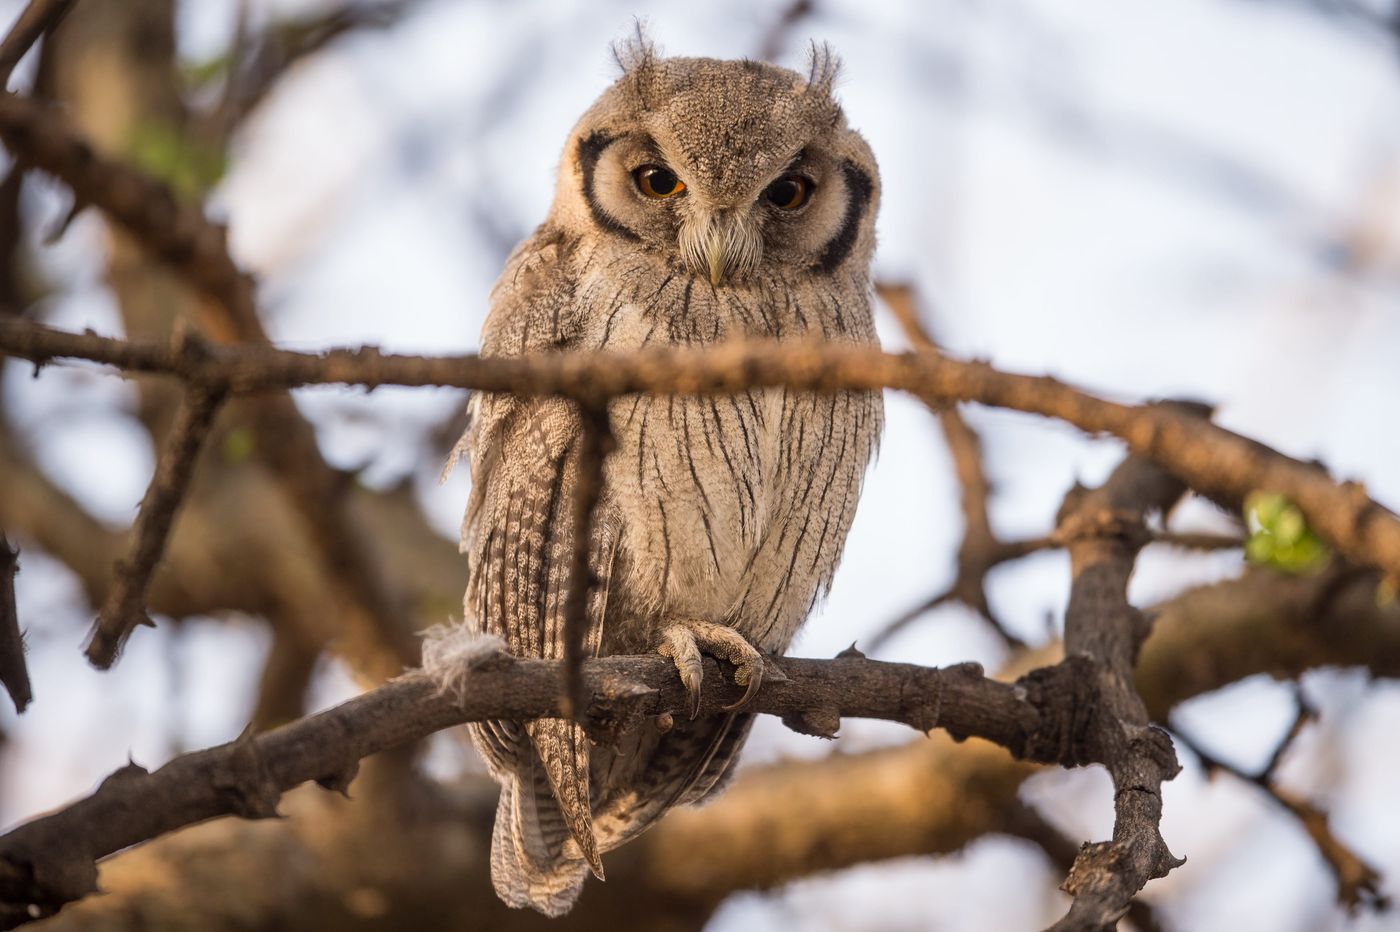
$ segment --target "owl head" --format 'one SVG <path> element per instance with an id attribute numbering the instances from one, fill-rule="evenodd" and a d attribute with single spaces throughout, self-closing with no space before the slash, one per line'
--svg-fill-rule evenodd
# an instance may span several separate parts
<path id="1" fill-rule="evenodd" d="M 879 184 L 874 157 L 864 139 L 848 126 L 832 92 L 838 64 L 826 47 L 814 47 L 807 75 L 759 62 L 662 57 L 643 38 L 617 49 L 623 75 L 587 111 L 572 132 L 562 164 L 553 216 L 578 233 L 595 231 L 621 245 L 650 252 L 676 272 L 687 272 L 718 286 L 742 287 L 768 272 L 783 269 L 834 275 L 854 261 L 864 270 L 871 254 Z"/>

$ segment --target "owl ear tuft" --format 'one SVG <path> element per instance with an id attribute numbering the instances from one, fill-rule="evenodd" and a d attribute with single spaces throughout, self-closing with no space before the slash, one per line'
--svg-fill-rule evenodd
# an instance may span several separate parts
<path id="1" fill-rule="evenodd" d="M 623 73 L 618 83 L 628 88 L 635 99 L 635 106 L 641 110 L 649 110 L 655 96 L 657 72 L 655 67 L 662 56 L 661 50 L 647 33 L 647 26 L 641 18 L 635 18 L 633 35 L 613 43 L 612 52 Z"/>
<path id="2" fill-rule="evenodd" d="M 648 34 L 647 24 L 640 18 L 635 18 L 632 36 L 612 43 L 612 50 L 614 57 L 625 76 L 639 76 L 650 68 L 661 56 L 661 51 Z"/>
<path id="3" fill-rule="evenodd" d="M 827 42 L 817 43 L 814 39 L 810 46 L 808 57 L 808 87 L 810 91 L 830 97 L 833 93 L 835 84 L 839 76 L 841 65 L 840 60 Z"/>

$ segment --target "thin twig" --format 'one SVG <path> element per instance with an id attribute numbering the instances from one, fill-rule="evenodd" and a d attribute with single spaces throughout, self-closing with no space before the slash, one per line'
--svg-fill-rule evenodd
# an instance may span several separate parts
<path id="1" fill-rule="evenodd" d="M 960 490 L 960 508 L 964 523 L 963 534 L 958 548 L 956 577 L 947 594 L 948 598 L 962 603 L 976 612 L 999 634 L 1008 647 L 1017 650 L 1027 647 L 1026 642 L 1010 631 L 992 611 L 986 593 L 986 576 L 998 563 L 1014 558 L 992 529 L 989 512 L 991 485 L 987 478 L 980 438 L 968 424 L 956 406 L 931 403 L 930 407 L 937 417 L 953 463 Z M 922 319 L 917 295 L 911 285 L 877 284 L 877 292 L 895 316 L 911 346 L 922 352 L 941 352 Z M 914 610 L 889 623 L 872 642 L 873 649 L 922 615 L 936 603 Z"/>
<path id="2" fill-rule="evenodd" d="M 872 653 L 887 644 L 892 638 L 921 617 L 950 601 L 962 602 L 977 611 L 976 606 L 969 603 L 965 596 L 969 583 L 963 571 L 963 562 L 960 558 L 958 577 L 948 588 L 912 607 L 888 622 L 868 641 L 868 648 Z M 978 564 L 983 574 L 1000 565 L 1045 550 L 1059 546 L 1049 535 L 1008 542 L 994 541 L 994 549 L 982 558 L 983 562 Z M 995 628 L 1009 647 L 1019 650 L 1027 646 L 1024 641 L 1005 629 L 991 614 L 979 612 L 985 620 Z"/>
<path id="3" fill-rule="evenodd" d="M 18 713 L 23 713 L 32 698 L 32 691 L 25 660 L 23 639 L 17 613 L 14 582 L 19 569 L 19 548 L 12 548 L 3 531 L 0 531 L 0 685 L 4 686 L 11 698 Z"/>
<path id="4" fill-rule="evenodd" d="M 46 32 L 55 27 L 72 6 L 75 0 L 34 0 L 22 11 L 0 44 L 0 93 L 4 90 L 15 68 L 29 50 Z"/>
<path id="5" fill-rule="evenodd" d="M 580 402 L 578 406 L 581 426 L 577 479 L 573 492 L 573 527 L 564 622 L 565 660 L 564 693 L 570 717 L 582 707 L 586 697 L 581 673 L 585 650 L 585 636 L 588 628 L 591 597 L 597 583 L 590 561 L 595 513 L 603 494 L 605 460 L 614 443 L 607 406 L 603 404 Z"/>
<path id="6" fill-rule="evenodd" d="M 871 652 L 875 652 L 881 649 L 895 636 L 911 624 L 934 610 L 956 598 L 955 587 L 949 587 L 913 606 L 889 621 L 870 638 L 865 649 Z"/>
<path id="7" fill-rule="evenodd" d="M 152 575 L 164 551 L 174 518 L 186 495 L 195 465 L 224 396 L 223 390 L 195 382 L 187 390 L 176 413 L 153 477 L 142 502 L 133 530 L 133 537 L 127 557 L 117 563 L 115 580 L 90 636 L 86 651 L 89 661 L 99 668 L 106 669 L 114 662 L 132 631 L 139 625 L 153 625 L 145 608 Z"/>
<path id="8" fill-rule="evenodd" d="M 781 12 L 776 20 L 764 36 L 759 46 L 758 58 L 763 61 L 774 62 L 781 55 L 794 29 L 805 19 L 809 17 L 815 12 L 816 4 L 811 0 L 791 0 Z"/>
<path id="9" fill-rule="evenodd" d="M 1185 550 L 1208 551 L 1239 549 L 1245 546 L 1245 540 L 1237 535 L 1196 532 L 1172 532 L 1165 531 L 1153 533 L 1149 542 Z"/>
<path id="10" fill-rule="evenodd" d="M 1298 821 L 1331 871 L 1337 884 L 1337 902 L 1353 914 L 1362 908 L 1375 912 L 1389 910 L 1390 899 L 1381 889 L 1382 875 L 1336 836 L 1331 829 L 1328 814 L 1322 808 L 1279 786 L 1275 779 L 1276 769 L 1305 726 L 1316 720 L 1317 712 L 1307 701 L 1300 688 L 1295 684 L 1294 692 L 1296 707 L 1294 719 L 1276 745 L 1265 767 L 1257 773 L 1251 774 L 1207 752 L 1194 740 L 1177 729 L 1177 738 L 1200 762 L 1210 776 L 1223 772 L 1260 790 Z"/>
<path id="11" fill-rule="evenodd" d="M 1265 766 L 1258 776 L 1259 781 L 1272 782 L 1279 766 L 1288 751 L 1306 726 L 1319 720 L 1317 710 L 1308 699 L 1299 683 L 1294 681 L 1293 696 L 1295 707 L 1294 717 L 1289 727 L 1276 745 Z"/>
<path id="12" fill-rule="evenodd" d="M 221 144 L 266 99 L 280 80 L 299 62 L 318 53 L 343 36 L 363 29 L 385 29 L 400 21 L 418 0 L 381 0 L 336 7 L 299 20 L 272 22 L 256 39 L 244 32 L 230 53 L 226 85 L 219 104 L 208 116 L 209 135 Z"/>
<path id="13" fill-rule="evenodd" d="M 250 38 L 251 0 L 237 0 L 233 33 L 226 56 L 225 80 L 216 105 L 210 111 L 207 124 L 209 130 L 208 135 L 222 147 L 227 145 L 240 116 L 239 98 L 241 91 L 240 76 L 249 53 Z"/>

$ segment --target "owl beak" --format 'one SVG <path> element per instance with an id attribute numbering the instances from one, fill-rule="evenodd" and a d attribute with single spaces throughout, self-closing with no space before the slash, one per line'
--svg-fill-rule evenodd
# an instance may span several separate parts
<path id="1" fill-rule="evenodd" d="M 718 286 L 723 282 L 729 263 L 729 257 L 724 238 L 717 230 L 712 229 L 706 243 L 706 252 L 708 263 L 709 276 L 712 286 Z"/>
<path id="2" fill-rule="evenodd" d="M 728 210 L 700 211 L 681 226 L 679 246 L 688 263 L 696 274 L 707 275 L 712 285 L 717 286 L 734 277 L 746 274 L 756 268 L 762 253 L 761 230 L 746 217 Z"/>

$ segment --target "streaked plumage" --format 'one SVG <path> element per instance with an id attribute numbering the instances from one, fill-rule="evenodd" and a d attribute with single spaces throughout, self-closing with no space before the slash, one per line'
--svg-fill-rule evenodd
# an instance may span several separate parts
<path id="1" fill-rule="evenodd" d="M 659 58 L 641 43 L 620 54 L 625 73 L 578 122 L 564 151 L 554 206 L 545 222 L 512 256 L 493 292 L 482 352 L 501 355 L 662 344 L 706 345 L 745 337 L 873 342 L 868 275 L 879 183 L 872 154 L 830 96 L 835 62 L 818 51 L 809 76 L 752 62 Z M 609 407 L 615 438 L 589 554 L 600 583 L 589 606 L 588 650 L 603 654 L 662 651 L 682 662 L 698 648 L 746 663 L 754 651 L 781 653 L 832 579 L 882 421 L 880 398 L 863 392 L 818 396 L 771 390 L 717 398 L 620 398 Z M 492 851 L 492 878 L 504 901 L 557 916 L 571 906 L 598 855 L 642 831 L 671 806 L 703 800 L 726 778 L 748 731 L 752 716 L 739 712 L 684 722 L 663 733 L 650 723 L 624 736 L 619 747 L 592 747 L 578 725 L 558 720 L 484 723 L 472 735 L 502 787 Z M 462 533 L 471 571 L 465 606 L 470 624 L 503 637 L 517 654 L 560 658 L 580 429 L 570 402 L 479 395 L 468 440 L 474 486 Z M 645 194 L 638 171 L 659 166 L 658 185 L 684 188 L 668 198 Z"/>

